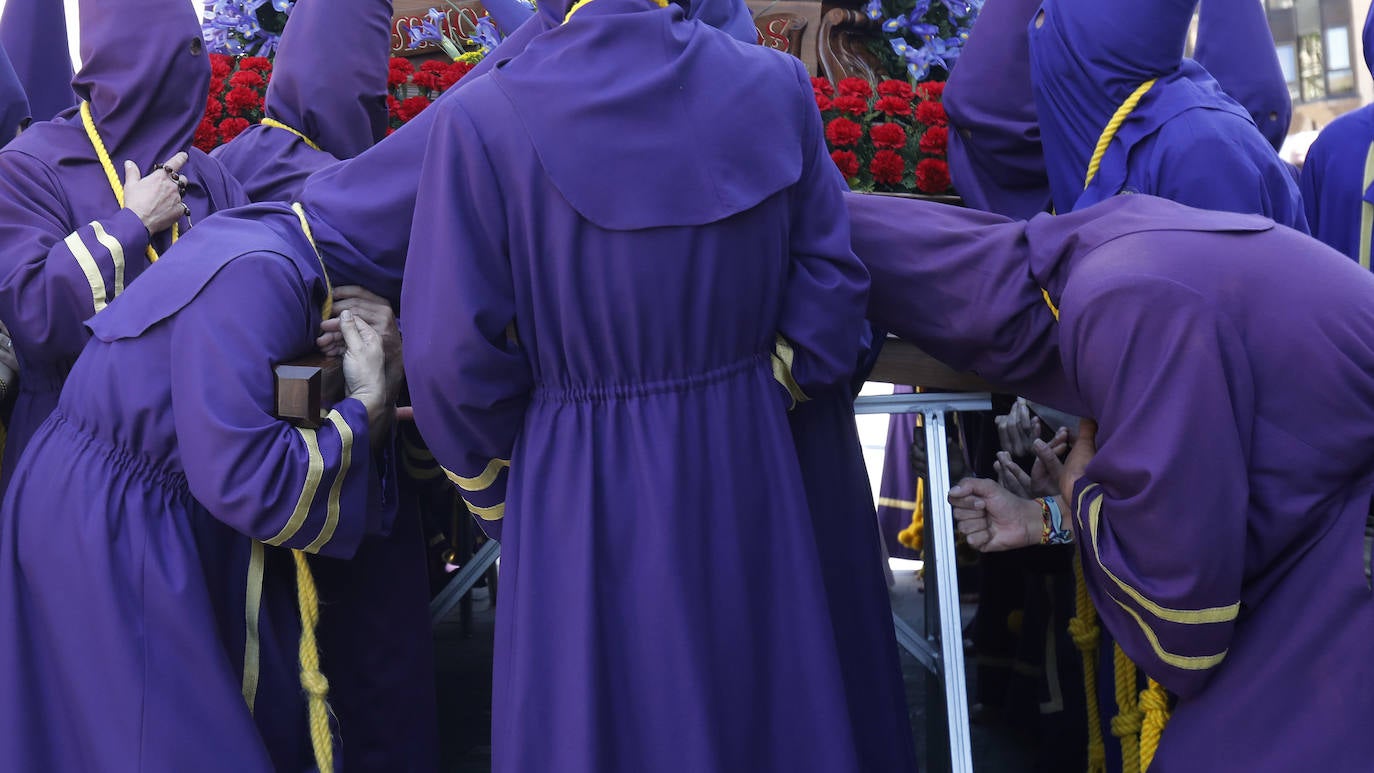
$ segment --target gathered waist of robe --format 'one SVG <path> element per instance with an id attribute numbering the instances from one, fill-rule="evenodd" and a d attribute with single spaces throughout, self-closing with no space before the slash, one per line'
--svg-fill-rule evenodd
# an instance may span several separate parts
<path id="1" fill-rule="evenodd" d="M 190 497 L 189 487 L 184 473 L 152 459 L 136 451 L 112 443 L 93 434 L 63 413 L 59 407 L 48 417 L 35 436 L 34 440 L 46 433 L 56 435 L 74 443 L 76 447 L 63 450 L 86 452 L 109 463 L 110 469 L 126 475 L 154 483 L 163 488 L 182 496 Z M 35 445 L 31 441 L 29 454 L 33 452 Z"/>
<path id="2" fill-rule="evenodd" d="M 761 352 L 717 368 L 677 377 L 637 382 L 611 382 L 574 385 L 542 382 L 536 385 L 532 394 L 533 400 L 540 402 L 567 403 L 594 403 L 619 402 L 667 394 L 677 394 L 696 391 L 739 376 L 755 369 L 769 370 L 771 366 L 769 352 Z"/>

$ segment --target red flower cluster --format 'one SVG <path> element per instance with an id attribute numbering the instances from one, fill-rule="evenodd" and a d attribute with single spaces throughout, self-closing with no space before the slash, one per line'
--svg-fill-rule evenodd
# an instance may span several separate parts
<path id="1" fill-rule="evenodd" d="M 248 57 L 236 58 L 220 54 L 211 54 L 211 86 L 203 117 L 194 134 L 193 145 L 206 152 L 231 140 L 252 124 L 258 122 L 263 116 L 266 88 L 272 69 L 271 61 L 262 57 Z"/>
<path id="2" fill-rule="evenodd" d="M 390 60 L 388 83 L 389 87 L 388 105 L 389 119 L 388 135 L 412 119 L 432 103 L 441 93 L 454 85 L 471 71 L 475 65 L 464 62 L 448 62 L 440 60 L 426 60 L 417 69 L 409 60 L 395 57 Z"/>
<path id="3" fill-rule="evenodd" d="M 948 118 L 941 103 L 944 83 L 933 82 L 911 85 L 901 80 L 886 80 L 874 85 L 860 78 L 847 78 L 834 85 L 824 78 L 812 78 L 815 101 L 824 119 L 826 140 L 830 148 L 832 160 L 854 190 L 937 194 L 952 193 L 947 162 Z"/>
<path id="4" fill-rule="evenodd" d="M 219 54 L 211 54 L 211 86 L 204 115 L 195 132 L 193 145 L 206 152 L 229 141 L 264 117 L 266 92 L 272 71 L 272 61 L 262 57 L 235 57 Z M 389 95 L 387 101 L 390 124 L 389 133 L 416 116 L 444 91 L 452 86 L 472 70 L 474 65 L 463 62 L 425 61 L 417 69 L 408 58 L 391 58 L 388 70 Z"/>

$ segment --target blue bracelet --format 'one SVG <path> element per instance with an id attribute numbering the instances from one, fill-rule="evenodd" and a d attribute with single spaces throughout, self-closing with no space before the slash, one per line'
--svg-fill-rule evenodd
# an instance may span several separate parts
<path id="1" fill-rule="evenodd" d="M 1074 543 L 1073 533 L 1063 527 L 1062 514 L 1060 507 L 1053 497 L 1047 497 L 1042 500 L 1048 515 L 1048 533 L 1044 544 L 1060 545 Z"/>

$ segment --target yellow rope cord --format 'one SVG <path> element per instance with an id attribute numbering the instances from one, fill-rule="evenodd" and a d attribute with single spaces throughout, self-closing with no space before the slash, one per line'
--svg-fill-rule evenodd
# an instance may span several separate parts
<path id="1" fill-rule="evenodd" d="M 1122 124 L 1134 109 L 1140 100 L 1156 82 L 1155 78 L 1140 85 L 1121 105 L 1109 121 L 1099 139 L 1089 163 L 1085 179 L 1084 188 L 1089 186 L 1099 170 L 1101 161 L 1108 147 Z"/>
<path id="2" fill-rule="evenodd" d="M 105 173 L 109 184 L 121 209 L 125 206 L 124 189 L 107 149 L 95 125 L 88 102 L 82 102 L 80 110 L 84 128 L 100 163 Z M 158 252 L 150 243 L 147 248 L 147 252 L 150 262 L 155 263 L 159 257 Z M 179 223 L 172 223 L 172 242 L 175 243 L 179 237 Z"/>
<path id="3" fill-rule="evenodd" d="M 571 19 L 574 14 L 584 6 L 593 1 L 591 0 L 577 0 L 569 9 L 565 16 L 564 23 Z M 663 8 L 668 6 L 668 0 L 652 0 L 658 7 Z"/>
<path id="4" fill-rule="evenodd" d="M 910 525 L 898 533 L 898 540 L 901 545 L 918 552 L 923 549 L 923 535 L 925 516 L 925 479 L 918 476 L 916 485 L 915 504 L 913 511 Z"/>
<path id="5" fill-rule="evenodd" d="M 312 149 L 323 152 L 320 146 L 309 138 L 302 132 L 284 123 L 269 117 L 263 117 L 260 122 L 261 125 L 282 130 L 294 135 L 303 141 Z"/>
<path id="6" fill-rule="evenodd" d="M 1143 717 L 1139 706 L 1136 667 L 1126 655 L 1119 645 L 1115 643 L 1113 655 L 1117 709 L 1118 713 L 1111 721 L 1112 734 L 1119 740 L 1122 756 L 1122 773 L 1140 773 L 1140 738 Z"/>
<path id="7" fill-rule="evenodd" d="M 1153 679 L 1149 679 L 1147 688 L 1140 693 L 1140 708 L 1143 718 L 1140 740 L 1140 771 L 1148 771 L 1156 753 L 1163 731 L 1169 719 L 1167 696 L 1162 686 Z"/>
<path id="8" fill-rule="evenodd" d="M 1075 645 L 1082 655 L 1087 715 L 1088 757 L 1087 773 L 1105 773 L 1105 747 L 1103 741 L 1097 693 L 1097 670 L 1096 655 L 1100 638 L 1100 630 L 1097 624 L 1096 613 L 1086 588 L 1080 557 L 1076 555 L 1073 562 L 1076 588 L 1076 615 L 1069 621 L 1069 631 Z"/>
<path id="9" fill-rule="evenodd" d="M 320 669 L 320 661 L 316 638 L 316 630 L 319 620 L 319 599 L 306 556 L 301 550 L 292 550 L 295 563 L 301 624 L 299 648 L 300 680 L 308 699 L 310 731 L 317 767 L 320 773 L 333 773 L 333 745 L 329 722 L 329 708 L 326 701 L 329 685 L 328 681 Z"/>

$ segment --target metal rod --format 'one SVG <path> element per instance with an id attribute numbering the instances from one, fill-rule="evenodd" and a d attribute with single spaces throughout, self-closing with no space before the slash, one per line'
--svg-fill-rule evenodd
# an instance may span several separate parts
<path id="1" fill-rule="evenodd" d="M 490 539 L 453 577 L 443 589 L 430 603 L 431 624 L 436 625 L 443 621 L 454 608 L 496 560 L 500 553 L 499 543 Z"/>
<path id="2" fill-rule="evenodd" d="M 952 773 L 972 773 L 972 760 L 961 620 L 952 511 L 947 498 L 950 487 L 945 420 L 943 409 L 927 408 L 921 411 L 924 417 L 933 525 L 935 536 L 933 548 L 940 610 L 940 640 L 946 703 L 949 720 L 949 739 Z"/>
<path id="3" fill-rule="evenodd" d="M 868 395 L 856 398 L 854 404 L 855 414 L 896 414 L 923 413 L 933 410 L 945 412 L 991 410 L 992 406 L 990 393 L 915 393 L 914 394 Z"/>

